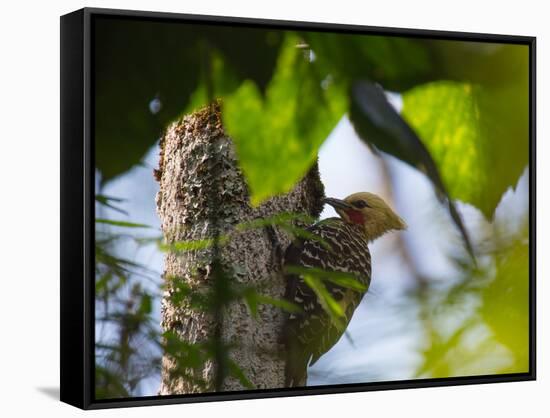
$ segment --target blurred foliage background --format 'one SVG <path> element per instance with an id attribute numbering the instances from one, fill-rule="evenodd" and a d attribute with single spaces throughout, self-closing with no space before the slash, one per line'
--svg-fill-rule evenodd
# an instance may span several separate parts
<path id="1" fill-rule="evenodd" d="M 331 149 L 327 140 L 343 122 L 354 125 L 366 164 L 351 177 L 338 176 L 326 190 L 341 198 L 358 177 L 383 179 L 378 184 L 403 213 L 414 213 L 414 190 L 403 191 L 407 176 L 425 179 L 442 222 L 430 236 L 444 248 L 448 275 L 429 268 L 430 254 L 419 254 L 416 243 L 423 232 L 412 217 L 404 216 L 410 227 L 404 239 L 394 238 L 374 249 L 374 263 L 399 265 L 398 270 L 378 274 L 401 274 L 409 279 L 381 287 L 379 300 L 391 300 L 386 316 L 395 315 L 415 337 L 415 345 L 399 349 L 414 353 L 414 361 L 399 373 L 346 374 L 346 367 L 313 373 L 312 384 L 526 372 L 529 368 L 529 273 L 528 194 L 514 191 L 522 175 L 525 184 L 529 159 L 529 48 L 524 45 L 314 31 L 292 31 L 252 25 L 205 24 L 99 17 L 93 18 L 94 50 L 96 197 L 96 398 L 156 395 L 162 351 L 159 308 L 162 286 L 159 267 L 162 251 L 155 243 L 159 232 L 154 213 L 154 186 L 132 190 L 130 178 L 152 177 L 159 137 L 169 123 L 207 103 L 209 94 L 222 99 L 224 124 L 236 145 L 239 161 L 251 193 L 251 205 L 290 190 L 316 160 L 320 149 Z M 336 163 L 343 171 L 347 162 L 326 155 L 319 165 L 326 186 Z M 369 353 L 345 345 L 329 355 L 361 357 Z M 457 203 L 461 215 L 458 219 L 446 209 L 445 202 Z M 468 238 L 477 253 L 475 263 L 464 247 Z M 376 292 L 362 304 L 378 310 Z M 469 237 L 459 233 L 463 221 Z M 370 315 L 367 307 L 355 315 Z M 392 286 L 400 288 L 398 293 L 386 289 Z"/>

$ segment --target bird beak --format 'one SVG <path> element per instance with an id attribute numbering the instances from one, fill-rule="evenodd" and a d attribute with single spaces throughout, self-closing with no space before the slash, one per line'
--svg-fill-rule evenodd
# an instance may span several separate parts
<path id="1" fill-rule="evenodd" d="M 342 200 L 334 198 L 325 198 L 322 202 L 330 205 L 336 209 L 341 209 L 345 210 L 348 209 L 352 209 L 353 207 L 352 205 Z"/>

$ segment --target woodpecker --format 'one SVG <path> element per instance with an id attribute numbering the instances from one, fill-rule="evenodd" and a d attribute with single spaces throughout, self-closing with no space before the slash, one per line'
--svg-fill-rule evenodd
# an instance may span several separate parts
<path id="1" fill-rule="evenodd" d="M 291 244 L 285 252 L 284 259 L 285 266 L 294 266 L 332 272 L 339 272 L 351 274 L 365 287 L 364 291 L 353 290 L 339 286 L 329 281 L 322 281 L 333 298 L 342 307 L 345 314 L 344 327 L 336 325 L 325 311 L 312 288 L 308 286 L 300 275 L 286 274 L 286 284 L 285 299 L 301 307 L 301 312 L 287 314 L 283 334 L 286 359 L 285 382 L 286 387 L 306 386 L 307 367 L 312 365 L 338 341 L 344 332 L 354 312 L 368 289 L 371 279 L 371 259 L 368 244 L 389 231 L 406 229 L 406 224 L 381 198 L 372 193 L 360 192 L 351 195 L 342 200 L 333 198 L 326 198 L 323 202 L 334 207 L 339 217 L 324 219 L 306 229 L 321 239 L 299 239 Z"/>

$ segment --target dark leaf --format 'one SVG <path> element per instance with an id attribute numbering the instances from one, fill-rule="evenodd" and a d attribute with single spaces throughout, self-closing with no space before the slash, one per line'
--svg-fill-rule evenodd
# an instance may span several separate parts
<path id="1" fill-rule="evenodd" d="M 223 60 L 223 73 L 232 73 L 238 82 L 247 79 L 254 81 L 262 90 L 270 79 L 281 40 L 280 32 L 257 28 L 238 28 L 203 23 L 191 24 L 169 24 L 162 22 L 97 18 L 95 22 L 95 47 L 96 149 L 96 167 L 100 170 L 103 183 L 123 173 L 139 163 L 148 150 L 154 145 L 169 122 L 174 120 L 189 106 L 193 95 L 205 81 L 205 69 L 201 64 L 201 49 L 205 44 Z M 216 87 L 231 87 L 227 83 Z"/>
<path id="2" fill-rule="evenodd" d="M 356 79 L 367 78 L 376 81 L 392 91 L 401 91 L 433 78 L 435 69 L 430 49 L 420 40 L 408 38 L 373 35 L 343 34 L 318 32 L 304 33 L 304 37 L 310 45 L 319 63 L 331 76 L 334 82 L 341 82 L 348 86 Z"/>
<path id="3" fill-rule="evenodd" d="M 124 199 L 117 198 L 103 195 L 95 195 L 95 200 L 103 205 L 112 209 L 127 216 L 128 216 L 128 213 L 114 205 L 112 202 L 119 203 L 124 201 Z"/>
<path id="4" fill-rule="evenodd" d="M 96 383 L 95 388 L 95 392 L 96 398 L 101 399 L 125 398 L 131 395 L 130 394 L 124 385 L 122 377 L 112 372 L 108 369 L 97 364 L 95 367 L 95 379 Z"/>
<path id="5" fill-rule="evenodd" d="M 436 164 L 429 151 L 416 133 L 399 114 L 388 101 L 384 92 L 381 87 L 367 81 L 361 81 L 354 84 L 351 91 L 350 118 L 356 131 L 363 141 L 379 150 L 394 156 L 425 173 L 433 184 L 440 199 L 447 203 L 451 217 L 462 235 L 466 248 L 475 261 L 474 252 L 467 231 L 451 197 L 448 193 Z"/>

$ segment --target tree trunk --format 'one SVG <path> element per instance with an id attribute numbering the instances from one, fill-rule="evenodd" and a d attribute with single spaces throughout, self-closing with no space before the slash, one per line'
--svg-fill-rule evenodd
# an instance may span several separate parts
<path id="1" fill-rule="evenodd" d="M 217 232 L 222 236 L 233 230 L 237 224 L 286 212 L 303 213 L 317 218 L 322 210 L 323 188 L 316 164 L 290 193 L 273 198 L 256 208 L 250 206 L 246 184 L 237 164 L 232 142 L 224 133 L 221 121 L 219 105 L 215 104 L 188 116 L 170 126 L 161 141 L 160 163 L 155 175 L 160 184 L 157 200 L 157 208 L 166 244 L 184 241 L 211 239 Z M 235 300 L 224 311 L 220 329 L 223 342 L 232 346 L 229 356 L 256 388 L 276 388 L 284 386 L 284 349 L 281 345 L 280 336 L 284 315 L 282 309 L 269 305 L 259 305 L 257 318 L 253 318 L 243 300 Z M 216 332 L 216 316 L 203 309 L 198 309 L 185 300 L 174 303 L 173 292 L 177 291 L 177 281 L 182 281 L 194 291 L 199 293 L 212 288 L 213 248 L 166 253 L 164 277 L 166 288 L 162 303 L 162 330 L 175 332 L 185 343 L 198 344 L 211 341 Z M 232 270 L 230 286 L 254 286 L 262 294 L 279 299 L 283 297 L 285 285 L 281 270 L 281 253 L 289 245 L 291 237 L 276 227 L 266 227 L 233 234 L 231 239 L 219 248 L 219 259 L 225 271 Z M 198 367 L 188 370 L 185 377 L 176 373 L 178 359 L 165 352 L 162 363 L 161 395 L 192 393 L 219 390 L 244 390 L 242 381 L 228 374 L 220 385 L 216 385 L 216 362 L 211 358 Z M 207 385 L 198 384 L 195 378 L 203 379 Z"/>

